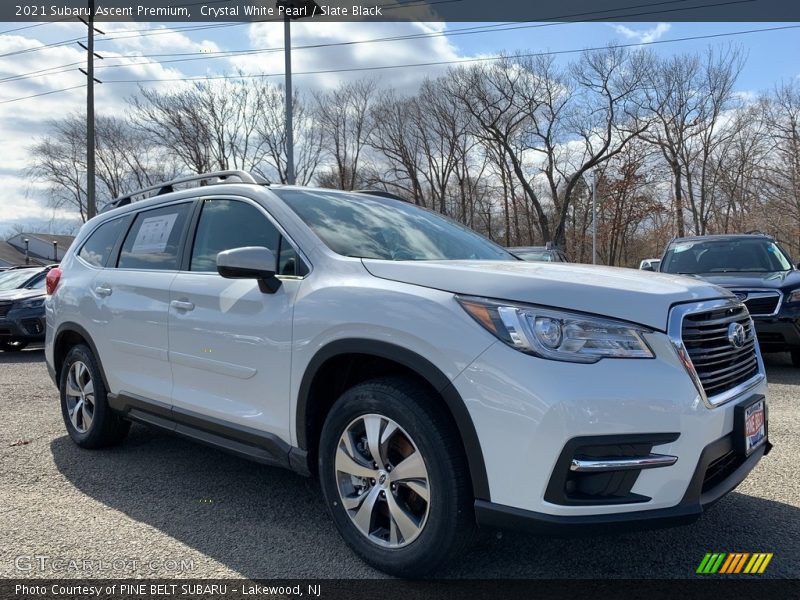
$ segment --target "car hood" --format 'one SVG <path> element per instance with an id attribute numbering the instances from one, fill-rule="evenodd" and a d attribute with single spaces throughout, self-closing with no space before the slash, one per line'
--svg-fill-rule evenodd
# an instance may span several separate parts
<path id="1" fill-rule="evenodd" d="M 391 261 L 363 259 L 363 264 L 370 273 L 376 277 L 458 293 L 548 306 L 603 315 L 638 323 L 660 330 L 666 330 L 669 308 L 676 303 L 732 296 L 729 292 L 701 280 L 686 277 L 620 268 L 561 263 L 537 263 L 518 261 Z"/>
<path id="2" fill-rule="evenodd" d="M 691 276 L 723 287 L 735 289 L 779 289 L 800 287 L 800 271 L 793 271 L 762 273 L 749 272 L 735 273 L 701 274 Z"/>
<path id="3" fill-rule="evenodd" d="M 41 296 L 43 298 L 46 294 L 45 290 L 39 289 L 26 289 L 17 289 L 0 292 L 0 301 L 7 301 L 9 300 L 14 301 L 27 299 Z"/>

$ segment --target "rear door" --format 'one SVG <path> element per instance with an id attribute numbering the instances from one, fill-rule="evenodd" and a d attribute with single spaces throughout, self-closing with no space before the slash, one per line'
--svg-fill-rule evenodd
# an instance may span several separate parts
<path id="1" fill-rule="evenodd" d="M 294 300 L 305 269 L 293 246 L 262 207 L 250 199 L 221 197 L 203 200 L 195 232 L 182 270 L 172 281 L 169 316 L 170 357 L 174 383 L 172 396 L 173 410 L 274 434 L 289 441 L 289 382 L 291 362 L 292 320 Z M 278 258 L 278 273 L 283 283 L 275 293 L 261 293 L 257 281 L 224 279 L 216 272 L 216 256 L 221 251 L 244 246 L 263 246 L 273 251 Z"/>
<path id="2" fill-rule="evenodd" d="M 177 273 L 194 203 L 189 200 L 142 211 L 136 214 L 118 251 L 112 259 L 113 265 L 99 272 L 90 291 L 101 307 L 99 318 L 101 323 L 103 346 L 101 359 L 113 392 L 169 404 L 172 390 L 172 374 L 168 358 L 168 323 L 170 286 Z"/>

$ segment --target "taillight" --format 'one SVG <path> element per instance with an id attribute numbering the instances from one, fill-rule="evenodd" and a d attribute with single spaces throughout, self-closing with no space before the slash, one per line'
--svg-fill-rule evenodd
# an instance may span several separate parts
<path id="1" fill-rule="evenodd" d="M 47 295 L 52 295 L 55 291 L 60 282 L 62 272 L 60 268 L 54 267 L 47 273 L 46 278 L 46 291 Z"/>

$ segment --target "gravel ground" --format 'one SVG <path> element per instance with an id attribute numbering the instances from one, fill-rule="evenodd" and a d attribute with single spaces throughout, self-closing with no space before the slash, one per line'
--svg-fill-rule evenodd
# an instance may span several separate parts
<path id="1" fill-rule="evenodd" d="M 47 374 L 41 349 L 0 355 L 0 538 L 0 577 L 148 577 L 345 578 L 382 577 L 355 557 L 342 542 L 324 510 L 316 483 L 287 471 L 266 467 L 135 425 L 123 446 L 105 451 L 84 451 L 71 444 L 62 424 L 56 391 Z M 692 525 L 670 530 L 568 540 L 550 539 L 510 533 L 484 535 L 477 547 L 442 576 L 449 577 L 514 578 L 691 577 L 705 551 L 759 551 L 776 553 L 765 576 L 800 578 L 800 481 L 798 477 L 800 369 L 793 369 L 785 355 L 767 356 L 770 411 L 770 436 L 776 447 L 739 488 Z"/>

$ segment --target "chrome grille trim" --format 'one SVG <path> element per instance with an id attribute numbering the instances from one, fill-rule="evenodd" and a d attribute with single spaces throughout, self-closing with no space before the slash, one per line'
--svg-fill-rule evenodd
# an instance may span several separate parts
<path id="1" fill-rule="evenodd" d="M 735 294 L 745 294 L 745 298 L 740 300 L 747 306 L 748 301 L 759 300 L 770 298 L 776 298 L 776 303 L 772 312 L 765 313 L 749 311 L 751 316 L 773 316 L 777 315 L 783 302 L 783 293 L 778 290 L 748 289 L 744 289 L 728 288 Z"/>
<path id="2" fill-rule="evenodd" d="M 691 378 L 704 404 L 710 408 L 722 405 L 745 393 L 765 379 L 765 371 L 752 320 L 743 303 L 737 299 L 718 299 L 675 305 L 670 312 L 667 333 L 678 356 Z M 727 336 L 713 329 L 708 337 L 701 335 L 702 325 L 710 326 L 737 321 L 741 322 L 746 318 L 747 341 L 742 348 L 735 348 L 726 342 Z M 730 309 L 738 311 L 738 318 L 714 318 L 694 327 L 686 323 L 686 337 L 683 328 L 688 317 L 697 316 L 707 313 Z M 726 382 L 733 381 L 747 373 L 750 369 L 755 369 L 753 376 L 726 388 Z M 713 366 L 735 359 L 735 364 L 717 368 Z M 704 348 L 700 345 L 719 341 L 712 346 Z"/>

